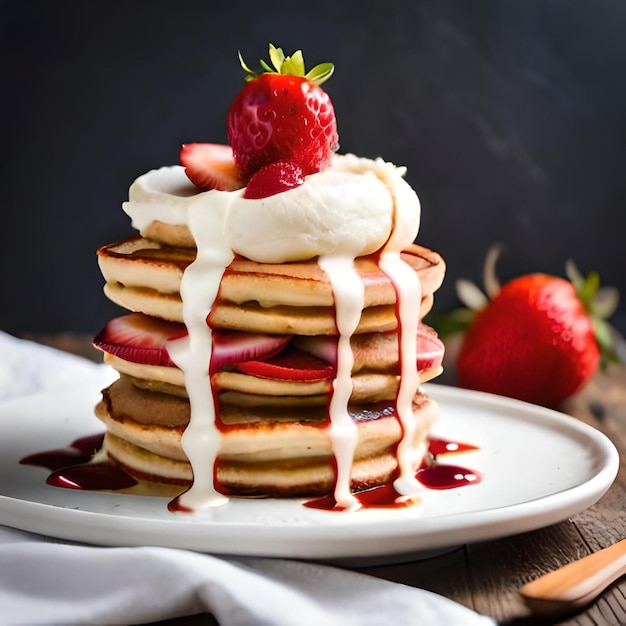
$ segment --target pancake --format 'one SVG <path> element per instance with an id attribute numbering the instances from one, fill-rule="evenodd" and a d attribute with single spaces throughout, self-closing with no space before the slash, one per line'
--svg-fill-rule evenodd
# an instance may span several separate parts
<path id="1" fill-rule="evenodd" d="M 209 325 L 215 328 L 278 334 L 294 334 L 306 336 L 325 335 L 336 335 L 337 331 L 334 308 L 330 307 L 291 307 L 277 306 L 265 308 L 253 302 L 242 305 L 233 305 L 217 300 L 208 316 Z M 397 329 L 397 321 L 394 305 L 365 307 L 354 333 L 388 332 Z M 423 318 L 431 309 L 434 301 L 432 295 L 422 298 L 420 308 L 420 317 Z"/>
<path id="2" fill-rule="evenodd" d="M 194 248 L 196 244 L 194 238 L 186 225 L 178 224 L 168 224 L 159 220 L 153 220 L 144 227 L 140 229 L 140 234 L 145 238 L 170 247 L 181 247 Z"/>
<path id="3" fill-rule="evenodd" d="M 209 325 L 213 328 L 276 334 L 296 334 L 309 336 L 337 334 L 333 307 L 300 307 L 278 306 L 265 308 L 254 302 L 236 306 L 219 299 L 214 304 L 208 318 Z M 126 287 L 119 283 L 105 283 L 104 292 L 111 301 L 128 310 L 138 312 L 169 321 L 183 322 L 183 313 L 182 302 L 178 294 L 167 294 L 149 289 Z M 364 309 L 355 333 L 383 332 L 394 331 L 397 326 L 394 305 L 371 307 Z M 422 298 L 420 309 L 421 319 L 431 310 L 434 300 L 432 295 Z"/>
<path id="4" fill-rule="evenodd" d="M 277 264 L 260 264 L 237 255 L 224 273 L 219 294 L 221 300 L 238 305 L 253 301 L 266 308 L 276 306 L 313 307 L 333 307 L 334 301 L 331 286 L 325 273 L 315 260 Z M 195 258 L 195 249 L 167 247 L 137 235 L 99 249 L 97 253 L 101 271 L 107 283 L 117 283 L 128 289 L 134 288 L 166 294 L 179 294 L 182 277 L 185 269 Z M 401 256 L 419 276 L 424 296 L 432 295 L 441 285 L 445 274 L 445 263 L 438 253 L 413 244 Z M 355 266 L 364 283 L 365 289 L 365 307 L 396 304 L 396 296 L 393 286 L 378 266 L 373 256 L 356 258 Z"/>
<path id="5" fill-rule="evenodd" d="M 328 335 L 337 334 L 332 291 L 328 278 L 315 260 L 280 264 L 260 264 L 237 256 L 223 274 L 218 300 L 214 304 L 208 319 L 210 326 L 217 328 L 280 334 Z M 137 236 L 101 248 L 98 252 L 99 264 L 106 282 L 104 290 L 108 298 L 124 308 L 171 321 L 183 322 L 180 282 L 185 269 L 195 259 L 195 250 L 186 248 L 170 248 Z M 393 286 L 371 257 L 360 257 L 354 262 L 365 286 L 365 306 L 356 333 L 392 331 L 397 325 L 395 310 L 396 295 Z M 434 291 L 442 284 L 446 265 L 438 254 L 414 244 L 401 256 L 418 275 L 422 286 L 421 319 L 432 309 Z"/>
<path id="6" fill-rule="evenodd" d="M 222 405 L 220 413 L 222 422 L 222 443 L 217 457 L 218 479 L 222 487 L 229 492 L 242 495 L 262 495 L 276 497 L 300 495 L 321 495 L 329 490 L 333 482 L 332 448 L 325 425 L 326 407 L 290 408 L 245 408 Z M 96 415 L 107 426 L 107 453 L 135 477 L 161 482 L 186 485 L 191 482 L 191 470 L 180 444 L 182 434 L 189 421 L 189 405 L 186 400 L 165 394 L 137 389 L 127 377 L 123 376 L 103 392 L 103 399 L 96 408 Z M 402 434 L 392 402 L 366 406 L 351 405 L 351 416 L 358 429 L 358 440 L 352 476 L 353 488 L 360 489 L 384 483 L 396 468 L 395 448 Z M 414 443 L 416 468 L 422 457 L 424 439 L 437 414 L 437 405 L 420 392 L 414 399 L 413 408 L 418 428 Z"/>
<path id="7" fill-rule="evenodd" d="M 319 380 L 279 379 L 240 372 L 235 365 L 212 372 L 211 385 L 216 401 L 216 415 L 222 430 L 222 441 L 216 464 L 219 487 L 230 495 L 266 497 L 313 496 L 327 494 L 334 483 L 334 455 L 326 420 L 334 386 L 332 376 Z M 183 372 L 176 367 L 135 363 L 108 353 L 104 359 L 120 373 L 120 379 L 104 391 L 95 413 L 106 427 L 106 453 L 127 472 L 142 481 L 188 486 L 192 483 L 192 471 L 180 441 L 189 422 L 190 408 Z M 398 468 L 397 449 L 403 431 L 394 409 L 399 387 L 396 293 L 374 258 L 365 257 L 354 261 L 365 288 L 365 304 L 356 333 L 350 339 L 353 361 L 349 410 L 357 426 L 358 440 L 350 476 L 351 490 L 374 487 L 390 480 Z M 325 361 L 336 348 L 336 315 L 330 283 L 315 261 L 266 266 L 237 256 L 225 271 L 219 294 L 206 321 L 214 329 L 293 335 L 293 346 L 315 355 L 321 347 Z M 193 249 L 167 247 L 136 236 L 99 250 L 100 265 L 106 280 L 105 293 L 124 308 L 155 317 L 182 323 L 182 303 L 179 293 L 182 274 L 196 256 Z M 422 283 L 420 319 L 431 309 L 435 291 L 442 281 L 446 265 L 437 254 L 414 244 L 403 256 Z M 437 405 L 419 391 L 412 404 L 416 435 L 408 448 L 415 470 L 424 457 L 426 435 L 437 416 Z M 429 380 L 441 372 L 440 359 L 429 356 L 431 331 L 423 330 L 418 359 L 419 383 Z"/>
<path id="8" fill-rule="evenodd" d="M 266 464 L 243 464 L 225 461 L 218 463 L 216 476 L 220 491 L 231 496 L 262 498 L 270 497 L 281 498 L 315 497 L 324 495 L 331 491 L 334 483 L 334 471 L 327 459 L 306 459 L 293 462 Z M 157 484 L 174 485 L 189 487 L 193 479 L 192 471 L 189 464 L 156 455 L 115 436 L 110 432 L 105 435 L 104 449 L 109 457 L 127 473 L 137 479 Z M 351 473 L 351 489 L 356 492 L 376 487 L 389 481 L 396 468 L 395 456 L 392 452 L 372 458 L 354 460 Z"/>
<path id="9" fill-rule="evenodd" d="M 306 399 L 311 398 L 313 403 L 327 402 L 326 398 L 332 389 L 332 379 L 310 381 L 284 380 L 259 377 L 233 371 L 222 371 L 214 374 L 211 381 L 214 388 L 221 391 L 229 391 L 256 397 L 256 404 L 276 404 L 275 399 L 282 399 L 281 405 L 287 403 L 286 399 L 290 397 L 290 404 L 307 404 Z M 187 397 L 183 373 L 179 368 L 148 365 L 130 362 L 115 356 L 107 355 L 104 360 L 120 373 L 134 378 L 136 386 L 153 391 L 159 391 L 182 397 Z M 353 387 L 351 402 L 375 402 L 394 399 L 397 395 L 399 380 L 396 374 L 371 372 L 352 375 Z M 438 365 L 420 373 L 420 384 L 437 377 L 443 369 Z M 239 400 L 250 405 L 250 400 Z"/>
<path id="10" fill-rule="evenodd" d="M 212 373 L 211 384 L 223 437 L 216 464 L 219 488 L 230 495 L 264 497 L 308 497 L 327 494 L 334 483 L 334 457 L 327 424 L 329 402 L 333 392 L 333 377 L 317 380 L 277 379 L 237 371 L 236 365 Z M 142 481 L 185 486 L 192 484 L 192 470 L 180 442 L 189 422 L 190 408 L 183 372 L 177 367 L 136 363 L 108 353 L 104 359 L 120 373 L 120 379 L 103 392 L 103 399 L 96 408 L 96 414 L 106 427 L 105 453 L 128 473 Z M 397 448 L 403 432 L 394 408 L 400 382 L 395 289 L 372 257 L 356 258 L 355 265 L 364 283 L 365 303 L 358 326 L 350 341 L 354 360 L 349 411 L 357 425 L 358 437 L 350 478 L 352 490 L 370 488 L 389 481 L 398 467 Z M 219 294 L 206 321 L 214 329 L 293 335 L 293 346 L 316 355 L 322 341 L 323 360 L 335 349 L 336 314 L 329 280 L 316 261 L 260 265 L 237 255 L 224 273 Z M 129 310 L 180 323 L 184 319 L 179 291 L 183 273 L 195 258 L 195 249 L 170 247 L 138 236 L 102 248 L 98 253 L 108 298 Z M 435 292 L 442 282 L 446 266 L 438 254 L 413 244 L 402 257 L 418 275 L 422 286 L 420 319 L 431 309 Z M 424 457 L 426 435 L 437 416 L 437 405 L 419 391 L 412 404 L 416 432 L 409 455 L 416 469 Z M 441 372 L 440 360 L 428 360 L 430 331 L 423 330 L 419 383 L 429 380 Z"/>

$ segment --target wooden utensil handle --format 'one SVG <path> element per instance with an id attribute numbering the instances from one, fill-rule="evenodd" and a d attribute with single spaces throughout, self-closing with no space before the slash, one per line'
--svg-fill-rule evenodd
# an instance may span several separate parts
<path id="1" fill-rule="evenodd" d="M 590 601 L 610 584 L 626 572 L 626 539 L 613 545 L 540 577 L 521 588 L 520 593 L 525 599 L 533 601 L 545 601 L 553 603 L 562 603 L 580 606 Z"/>

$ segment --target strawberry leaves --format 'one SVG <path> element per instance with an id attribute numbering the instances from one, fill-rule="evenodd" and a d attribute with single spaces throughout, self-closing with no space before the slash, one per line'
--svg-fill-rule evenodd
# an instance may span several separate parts
<path id="1" fill-rule="evenodd" d="M 619 301 L 619 293 L 615 287 L 601 286 L 599 273 L 592 271 L 585 277 L 581 273 L 573 261 L 568 259 L 565 266 L 565 274 L 574 287 L 578 297 L 589 315 L 593 324 L 598 345 L 601 351 L 603 368 L 607 363 L 620 361 L 614 348 L 618 333 L 607 321 L 616 311 Z M 501 290 L 501 286 L 495 271 L 496 264 L 502 250 L 501 245 L 495 244 L 488 250 L 483 271 L 484 292 L 474 283 L 466 279 L 460 278 L 455 283 L 457 297 L 464 306 L 439 316 L 432 322 L 441 338 L 445 338 L 468 329 L 474 320 L 477 313 L 485 309 Z"/>
<path id="2" fill-rule="evenodd" d="M 260 63 L 263 70 L 267 73 L 297 76 L 306 78 L 312 84 L 319 86 L 331 77 L 334 71 L 334 65 L 328 62 L 317 65 L 307 73 L 305 71 L 305 65 L 303 55 L 301 50 L 296 51 L 290 56 L 286 56 L 281 48 L 276 48 L 273 44 L 269 44 L 269 56 L 272 67 L 265 61 L 261 58 Z M 240 51 L 238 54 L 240 63 L 246 74 L 245 78 L 246 82 L 252 81 L 259 76 L 262 72 L 256 72 L 248 67 L 244 60 Z"/>
<path id="3" fill-rule="evenodd" d="M 466 306 L 456 309 L 444 315 L 440 315 L 433 323 L 437 330 L 439 337 L 444 338 L 449 337 L 459 332 L 465 331 L 470 327 L 478 312 L 486 308 L 491 300 L 500 292 L 501 287 L 495 271 L 495 267 L 501 251 L 501 246 L 495 244 L 488 249 L 483 272 L 483 281 L 485 289 L 485 293 L 474 283 L 466 279 L 461 278 L 456 280 L 455 285 L 458 300 Z"/>
<path id="4" fill-rule="evenodd" d="M 620 362 L 615 346 L 619 338 L 617 330 L 607 321 L 616 311 L 619 301 L 619 293 L 615 287 L 601 287 L 599 274 L 591 271 L 585 278 L 580 272 L 573 261 L 569 260 L 566 264 L 566 275 L 574 287 L 579 298 L 590 317 L 601 356 L 600 367 L 604 368 L 610 363 Z"/>

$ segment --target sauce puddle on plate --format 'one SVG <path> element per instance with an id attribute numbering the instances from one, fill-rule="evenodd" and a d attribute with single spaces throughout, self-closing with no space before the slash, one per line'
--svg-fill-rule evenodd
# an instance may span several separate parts
<path id="1" fill-rule="evenodd" d="M 477 471 L 455 465 L 442 464 L 438 462 L 438 456 L 478 450 L 478 447 L 467 443 L 451 441 L 434 437 L 429 439 L 428 453 L 429 461 L 423 463 L 414 476 L 420 484 L 428 489 L 439 490 L 444 490 L 479 484 L 483 476 Z M 419 504 L 422 499 L 418 496 L 406 496 L 399 493 L 393 486 L 393 477 L 390 482 L 381 486 L 355 493 L 359 508 L 367 509 L 376 508 L 398 509 L 411 507 Z M 333 511 L 343 511 L 337 505 L 332 495 L 304 502 L 304 506 L 310 508 Z"/>
<path id="2" fill-rule="evenodd" d="M 105 433 L 100 433 L 75 439 L 67 447 L 48 450 L 27 456 L 20 460 L 20 464 L 42 467 L 52 471 L 46 479 L 47 484 L 58 487 L 92 491 L 119 491 L 149 495 L 166 495 L 175 490 L 176 494 L 182 490 L 180 486 L 171 486 L 150 488 L 136 480 L 111 460 L 91 461 L 102 445 Z M 434 438 L 429 438 L 429 460 L 418 469 L 415 475 L 418 482 L 428 489 L 445 490 L 479 484 L 482 478 L 481 473 L 468 468 L 439 462 L 439 457 L 478 450 L 476 446 L 466 443 Z M 370 489 L 355 493 L 358 509 L 378 508 L 394 509 L 405 508 L 419 504 L 420 496 L 402 496 L 394 487 L 392 482 Z M 332 511 L 343 511 L 337 505 L 333 494 L 322 498 L 305 501 L 304 507 Z M 182 511 L 186 509 L 176 505 L 174 499 L 169 509 Z"/>

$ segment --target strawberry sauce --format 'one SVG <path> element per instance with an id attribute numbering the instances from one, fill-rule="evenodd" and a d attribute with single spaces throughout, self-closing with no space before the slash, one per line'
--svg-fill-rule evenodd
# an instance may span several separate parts
<path id="1" fill-rule="evenodd" d="M 56 471 L 49 475 L 46 481 L 48 485 L 73 489 L 94 491 L 101 490 L 120 490 L 135 486 L 138 482 L 120 468 L 108 461 L 104 461 L 68 467 Z"/>
<path id="2" fill-rule="evenodd" d="M 27 456 L 20 460 L 20 464 L 42 467 L 52 471 L 45 482 L 50 486 L 90 491 L 114 491 L 131 488 L 138 482 L 114 463 L 108 460 L 93 462 L 92 458 L 102 445 L 104 434 L 96 434 L 74 440 L 66 447 L 40 452 Z M 474 470 L 454 465 L 442 464 L 437 461 L 439 456 L 471 451 L 479 449 L 471 444 L 446 440 L 432 437 L 429 441 L 429 452 L 436 461 L 432 464 L 423 464 L 415 474 L 416 480 L 424 487 L 435 490 L 446 490 L 480 483 L 482 475 Z M 419 504 L 420 496 L 406 497 L 397 492 L 392 481 L 385 485 L 353 494 L 359 509 L 379 508 L 396 509 L 405 508 Z M 351 507 L 338 506 L 333 493 L 324 497 L 305 502 L 304 507 L 332 511 L 344 511 Z M 192 509 L 184 505 L 177 496 L 168 506 L 169 511 L 190 512 Z"/>
<path id="3" fill-rule="evenodd" d="M 105 434 L 98 434 L 80 438 L 73 441 L 65 448 L 54 449 L 30 455 L 20 460 L 20 464 L 43 467 L 52 470 L 57 470 L 76 465 L 81 465 L 90 461 L 93 455 L 101 448 Z"/>
<path id="4" fill-rule="evenodd" d="M 129 488 L 137 484 L 136 480 L 110 461 L 90 462 L 95 453 L 101 448 L 104 438 L 104 434 L 97 434 L 76 439 L 64 448 L 54 449 L 27 456 L 20 460 L 20 464 L 43 467 L 54 471 L 47 477 L 46 484 L 54 486 L 82 490 L 117 490 Z"/>
<path id="5" fill-rule="evenodd" d="M 429 438 L 428 452 L 433 458 L 433 464 L 423 463 L 415 474 L 415 479 L 424 487 L 434 490 L 446 490 L 481 483 L 482 475 L 477 471 L 455 465 L 441 464 L 436 461 L 438 456 L 445 454 L 451 454 L 478 450 L 478 447 L 471 444 L 446 440 L 438 438 Z M 353 494 L 362 509 L 378 508 L 397 509 L 410 507 L 420 503 L 420 495 L 410 496 L 405 496 L 398 492 L 394 486 L 395 482 L 393 478 L 389 483 L 367 490 Z M 338 506 L 332 494 L 321 498 L 305 502 L 304 506 L 309 508 L 339 512 L 346 509 Z"/>

